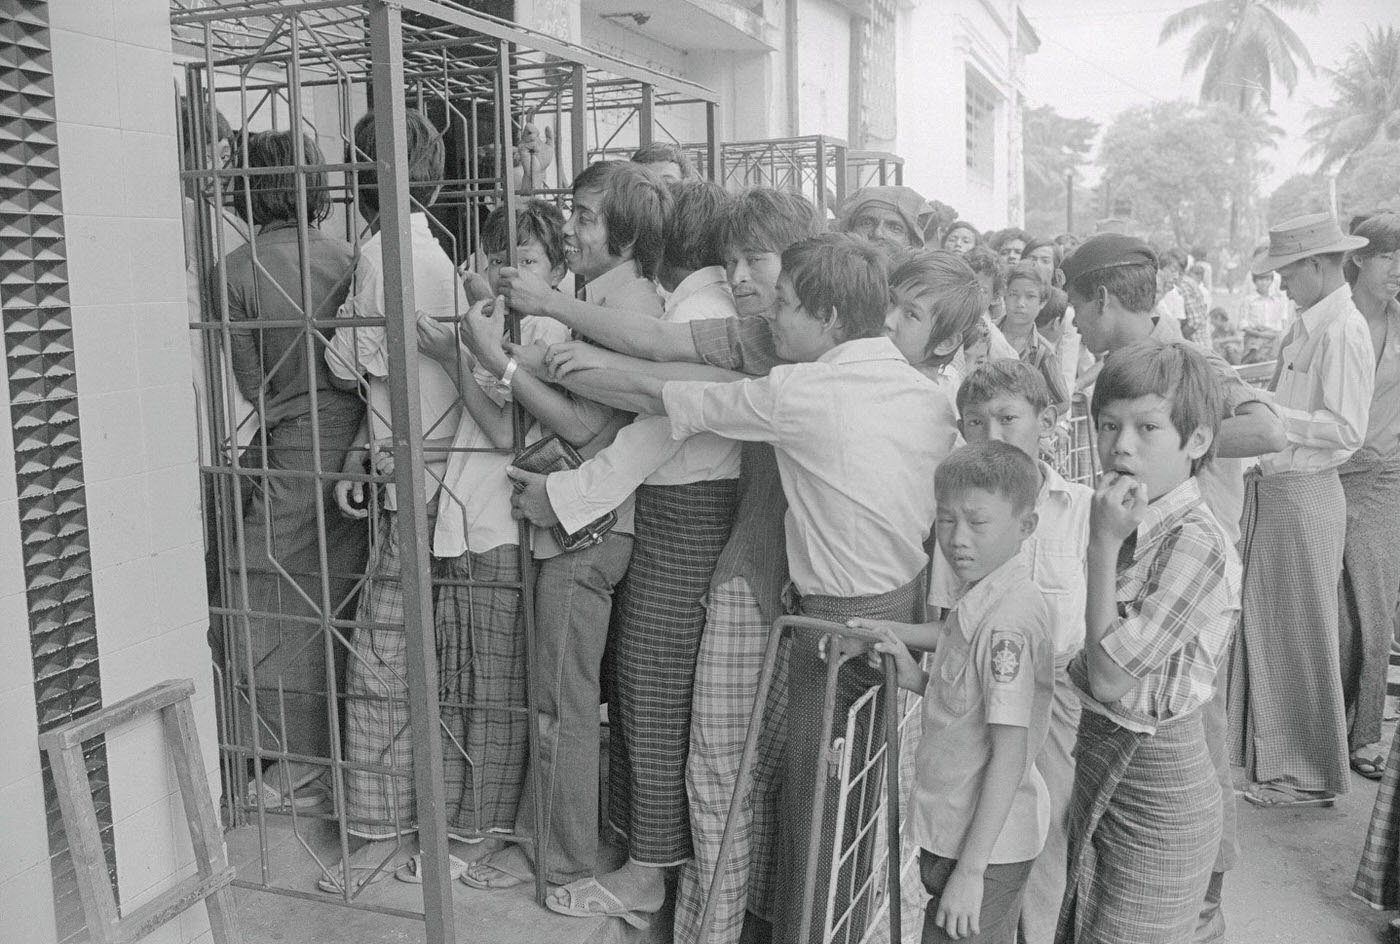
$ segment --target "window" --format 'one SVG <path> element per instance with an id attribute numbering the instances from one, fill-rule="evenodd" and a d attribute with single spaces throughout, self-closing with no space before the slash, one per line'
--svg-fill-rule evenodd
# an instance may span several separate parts
<path id="1" fill-rule="evenodd" d="M 966 122 L 966 162 L 970 178 L 989 184 L 994 176 L 995 160 L 995 123 L 999 97 L 990 83 L 971 67 L 967 67 L 965 84 L 966 92 L 965 106 Z"/>

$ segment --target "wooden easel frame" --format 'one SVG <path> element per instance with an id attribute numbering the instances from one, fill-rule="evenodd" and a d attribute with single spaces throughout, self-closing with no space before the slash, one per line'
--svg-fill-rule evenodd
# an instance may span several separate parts
<path id="1" fill-rule="evenodd" d="M 207 905 L 214 944 L 242 944 L 230 884 L 236 875 L 227 862 L 222 837 L 203 770 L 191 700 L 195 689 L 192 679 L 168 680 L 143 692 L 40 735 L 39 744 L 49 757 L 88 929 L 94 944 L 133 944 L 202 900 Z M 175 767 L 197 867 L 197 873 L 122 917 L 118 912 L 82 751 L 84 742 L 153 711 L 159 714 Z"/>

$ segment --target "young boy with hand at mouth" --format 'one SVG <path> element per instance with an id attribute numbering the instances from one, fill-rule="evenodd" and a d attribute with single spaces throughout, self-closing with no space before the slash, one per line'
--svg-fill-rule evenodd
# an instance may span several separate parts
<path id="1" fill-rule="evenodd" d="M 944 460 L 934 476 L 939 546 L 963 590 L 940 629 L 928 673 L 923 672 L 889 621 L 850 620 L 883 635 L 875 650 L 896 656 L 900 686 L 922 694 L 922 735 L 915 755 L 916 778 L 910 798 L 910 823 L 921 852 L 921 877 L 930 896 L 922 937 L 924 944 L 955 940 L 1014 944 L 1025 884 L 1049 829 L 1050 799 L 1034 761 L 1048 730 L 1055 683 L 1050 607 L 1031 577 L 1029 557 L 1019 553 L 1024 540 L 1037 530 L 1036 500 L 1042 481 L 1034 460 L 1019 447 L 996 440 L 967 445 Z"/>

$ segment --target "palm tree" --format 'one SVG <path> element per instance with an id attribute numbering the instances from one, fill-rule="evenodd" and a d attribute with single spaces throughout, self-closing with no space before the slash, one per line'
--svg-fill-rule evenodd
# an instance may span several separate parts
<path id="1" fill-rule="evenodd" d="M 1205 0 L 1168 17 L 1161 29 L 1159 45 L 1188 30 L 1195 30 L 1188 42 L 1182 74 L 1189 74 L 1203 68 L 1201 102 L 1223 102 L 1235 108 L 1243 116 L 1270 110 L 1275 79 L 1290 96 L 1297 86 L 1300 61 L 1311 73 L 1313 65 L 1305 44 L 1277 11 L 1317 13 L 1319 0 Z M 1237 244 L 1242 205 L 1249 201 L 1253 182 L 1241 180 L 1242 189 L 1231 194 L 1230 243 Z M 1238 140 L 1234 162 L 1241 170 L 1254 161 L 1243 139 Z"/>
<path id="2" fill-rule="evenodd" d="M 1308 156 L 1321 156 L 1321 169 L 1325 171 L 1339 164 L 1348 164 L 1354 155 L 1375 142 L 1400 140 L 1400 30 L 1390 26 L 1374 29 L 1368 28 L 1365 43 L 1351 45 L 1339 68 L 1324 70 L 1333 85 L 1333 101 L 1328 105 L 1310 109 L 1308 135 L 1314 142 Z"/>
<path id="3" fill-rule="evenodd" d="M 1220 101 L 1234 105 L 1240 112 L 1248 112 L 1256 102 L 1270 108 L 1275 78 L 1291 96 L 1298 82 L 1300 61 L 1311 73 L 1313 65 L 1304 43 L 1276 11 L 1318 12 L 1319 0 L 1206 0 L 1170 16 L 1162 26 L 1159 43 L 1164 43 L 1184 32 L 1195 29 L 1187 48 L 1182 74 L 1191 74 L 1204 66 L 1201 93 L 1201 102 Z"/>

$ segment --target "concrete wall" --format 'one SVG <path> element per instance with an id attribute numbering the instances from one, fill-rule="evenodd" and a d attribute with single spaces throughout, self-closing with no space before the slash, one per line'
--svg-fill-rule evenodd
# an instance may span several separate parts
<path id="1" fill-rule="evenodd" d="M 797 20 L 797 62 L 799 105 L 799 127 L 797 133 L 803 135 L 823 134 L 846 140 L 849 135 L 850 93 L 850 54 L 851 34 L 849 9 L 834 0 L 801 0 Z"/>
<path id="2" fill-rule="evenodd" d="M 104 702 L 110 704 L 168 678 L 193 677 L 197 686 L 196 712 L 210 789 L 219 786 L 196 458 L 196 439 L 188 335 L 168 8 L 166 0 L 64 0 L 50 4 L 60 166 L 101 679 Z M 0 683 L 0 800 L 7 842 L 0 844 L 0 906 L 6 940 L 41 943 L 54 939 L 51 884 L 38 754 L 23 575 L 13 563 L 20 559 L 11 434 L 0 431 L 0 562 Z M 149 718 L 113 732 L 107 740 L 120 898 L 124 909 L 138 906 L 194 870 L 187 831 L 158 723 Z M 181 944 L 209 937 L 204 910 L 196 907 L 146 939 L 154 944 Z"/>

